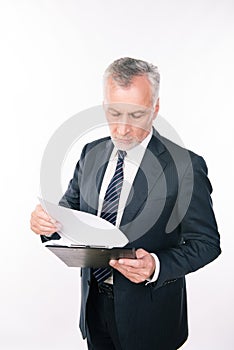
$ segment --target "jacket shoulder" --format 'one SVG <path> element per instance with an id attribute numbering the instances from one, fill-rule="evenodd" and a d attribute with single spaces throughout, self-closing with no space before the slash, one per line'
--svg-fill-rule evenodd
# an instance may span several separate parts
<path id="1" fill-rule="evenodd" d="M 103 145 L 104 147 L 111 142 L 111 138 L 108 136 L 106 137 L 104 137 L 93 141 L 86 144 L 84 148 L 88 151 L 95 147 L 99 145 L 99 146 Z"/>
<path id="2" fill-rule="evenodd" d="M 203 167 L 207 167 L 205 161 L 202 156 L 190 150 L 185 147 L 178 144 L 172 141 L 156 132 L 156 136 L 157 140 L 161 143 L 162 147 L 165 147 L 167 151 L 173 159 L 177 159 L 177 161 L 190 161 L 194 164 L 198 164 Z"/>

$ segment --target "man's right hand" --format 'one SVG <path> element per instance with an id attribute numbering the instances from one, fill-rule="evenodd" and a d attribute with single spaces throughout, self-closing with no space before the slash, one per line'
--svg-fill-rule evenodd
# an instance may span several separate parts
<path id="1" fill-rule="evenodd" d="M 58 224 L 53 218 L 48 215 L 42 207 L 41 205 L 37 205 L 35 209 L 32 213 L 30 222 L 31 226 L 31 230 L 37 234 L 42 235 L 48 235 L 48 236 L 54 233 L 58 230 Z"/>

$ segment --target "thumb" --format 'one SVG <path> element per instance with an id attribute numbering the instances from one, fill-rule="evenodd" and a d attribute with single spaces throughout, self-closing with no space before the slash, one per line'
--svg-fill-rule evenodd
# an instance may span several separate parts
<path id="1" fill-rule="evenodd" d="M 137 249 L 136 252 L 136 256 L 139 260 L 140 259 L 144 257 L 149 254 L 148 252 L 141 248 L 139 249 Z"/>

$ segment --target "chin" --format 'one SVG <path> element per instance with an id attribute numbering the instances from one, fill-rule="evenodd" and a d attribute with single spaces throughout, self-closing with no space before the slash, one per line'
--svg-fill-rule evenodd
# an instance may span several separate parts
<path id="1" fill-rule="evenodd" d="M 127 151 L 135 147 L 140 143 L 136 141 L 127 142 L 123 142 L 116 140 L 112 140 L 116 148 L 123 151 Z"/>

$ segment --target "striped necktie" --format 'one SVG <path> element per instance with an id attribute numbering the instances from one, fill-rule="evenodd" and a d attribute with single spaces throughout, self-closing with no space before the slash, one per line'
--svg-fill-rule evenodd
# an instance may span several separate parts
<path id="1" fill-rule="evenodd" d="M 118 150 L 118 159 L 116 167 L 115 172 L 108 186 L 104 199 L 101 213 L 101 217 L 106 220 L 110 222 L 114 225 L 116 224 L 117 213 L 118 209 L 120 195 L 123 183 L 123 176 L 124 178 L 123 170 L 124 158 L 126 155 L 125 151 Z M 109 267 L 105 268 L 101 268 L 93 269 L 93 274 L 99 284 L 106 280 L 112 273 L 112 269 Z"/>

